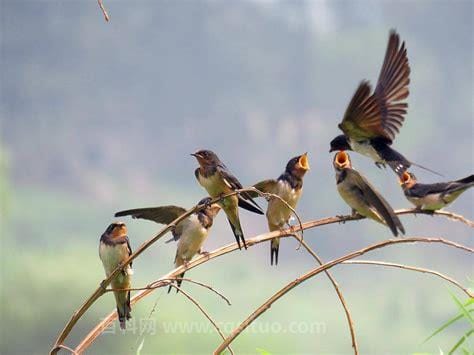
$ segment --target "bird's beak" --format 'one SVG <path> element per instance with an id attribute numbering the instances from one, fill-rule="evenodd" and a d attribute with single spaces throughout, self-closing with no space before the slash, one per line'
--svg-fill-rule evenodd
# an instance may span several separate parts
<path id="1" fill-rule="evenodd" d="M 334 161 L 335 165 L 341 168 L 349 167 L 350 166 L 349 157 L 347 153 L 344 152 L 346 151 L 339 151 L 336 155 Z"/>
<path id="2" fill-rule="evenodd" d="M 191 153 L 190 155 L 197 158 L 199 156 L 195 153 Z"/>
<path id="3" fill-rule="evenodd" d="M 307 152 L 304 153 L 304 154 L 299 157 L 298 163 L 301 168 L 306 171 L 309 170 L 310 170 L 310 168 L 307 156 Z"/>
<path id="4" fill-rule="evenodd" d="M 333 152 L 335 149 L 331 148 L 330 147 L 329 153 Z"/>

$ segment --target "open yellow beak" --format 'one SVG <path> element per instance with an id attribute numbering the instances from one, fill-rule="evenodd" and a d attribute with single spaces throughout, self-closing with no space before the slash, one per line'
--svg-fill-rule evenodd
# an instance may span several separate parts
<path id="1" fill-rule="evenodd" d="M 309 162 L 308 161 L 307 152 L 305 153 L 299 157 L 298 163 L 302 169 L 307 170 L 305 171 L 310 170 Z"/>
<path id="2" fill-rule="evenodd" d="M 336 165 L 339 167 L 343 168 L 347 166 L 349 166 L 349 158 L 348 154 L 344 151 L 339 151 L 336 155 L 335 160 L 334 160 Z"/>

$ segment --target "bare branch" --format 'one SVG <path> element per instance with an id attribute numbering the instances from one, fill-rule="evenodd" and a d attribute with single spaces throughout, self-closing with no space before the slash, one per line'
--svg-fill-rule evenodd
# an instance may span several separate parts
<path id="1" fill-rule="evenodd" d="M 446 245 L 473 253 L 474 250 L 466 246 L 447 240 L 440 238 L 412 237 L 406 237 L 408 238 L 391 239 L 380 242 L 359 250 L 350 253 L 326 263 L 323 265 L 313 269 L 294 280 L 278 291 L 253 312 L 238 326 L 214 352 L 214 354 L 219 354 L 239 335 L 256 319 L 287 293 L 300 284 L 326 270 L 347 260 L 349 260 L 362 255 L 373 250 L 396 244 L 407 243 L 416 243 L 420 242 L 425 243 L 441 243 Z"/>
<path id="2" fill-rule="evenodd" d="M 98 3 L 101 10 L 103 14 L 106 21 L 108 22 L 110 19 L 108 14 L 103 4 L 102 0 L 98 0 Z"/>
<path id="3" fill-rule="evenodd" d="M 468 297 L 473 298 L 474 294 L 460 284 L 460 283 L 453 279 L 437 271 L 429 269 L 417 267 L 401 264 L 394 263 L 381 261 L 363 260 L 349 260 L 341 263 L 344 264 L 360 264 L 375 265 L 393 267 L 413 271 L 435 275 L 451 283 L 456 286 L 465 293 L 466 293 Z"/>
<path id="4" fill-rule="evenodd" d="M 166 281 L 173 281 L 178 280 L 184 281 L 201 286 L 211 291 L 222 298 L 230 307 L 231 305 L 230 300 L 223 294 L 211 286 L 207 284 L 200 282 L 187 278 L 173 278 L 169 279 L 162 279 L 154 281 L 148 285 L 144 287 L 138 288 L 133 288 L 119 289 L 109 288 L 105 290 L 105 292 L 124 291 L 135 291 L 152 290 L 166 286 L 170 283 Z"/>
<path id="5" fill-rule="evenodd" d="M 336 292 L 340 300 L 345 312 L 349 327 L 353 350 L 355 355 L 359 354 L 358 348 L 355 331 L 354 323 L 349 309 L 337 282 L 329 272 L 330 271 L 324 270 L 325 273 L 333 285 Z M 306 242 L 301 239 L 300 242 L 303 246 L 317 261 L 321 265 L 323 265 L 323 261 L 310 247 Z M 295 238 L 300 239 L 296 236 L 295 234 Z"/>
<path id="6" fill-rule="evenodd" d="M 77 322 L 96 300 L 102 296 L 106 288 L 114 277 L 127 265 L 136 258 L 180 222 L 196 211 L 204 209 L 206 205 L 200 205 L 192 208 L 168 225 L 161 229 L 159 233 L 141 245 L 122 265 L 118 267 L 111 273 L 82 305 L 79 309 L 74 312 L 55 342 L 51 351 L 52 355 L 57 354 L 59 347 L 71 332 Z M 363 216 L 337 216 L 325 218 L 304 223 L 300 226 L 294 226 L 288 230 L 276 231 L 263 234 L 251 239 L 247 240 L 247 247 L 278 237 L 282 238 L 290 236 L 296 232 L 325 225 L 363 219 Z M 234 243 L 215 250 L 208 255 L 204 256 L 199 256 L 191 261 L 186 267 L 182 266 L 165 275 L 162 279 L 175 278 L 184 271 L 191 269 L 214 258 L 234 251 L 238 249 L 237 244 Z M 76 350 L 89 346 L 96 337 L 102 333 L 113 320 L 115 320 L 116 314 L 112 312 L 88 334 L 78 346 Z M 474 222 L 468 220 L 462 216 L 446 211 L 434 211 L 433 213 L 414 209 L 405 209 L 396 211 L 397 214 L 421 214 L 438 215 L 462 222 L 471 227 L 474 227 Z M 215 199 L 211 200 L 210 204 L 218 202 L 224 198 L 244 192 L 255 192 L 254 188 L 249 189 L 242 189 Z M 131 299 L 132 305 L 149 294 L 154 290 L 142 290 Z"/>
<path id="7" fill-rule="evenodd" d="M 178 290 L 196 306 L 204 315 L 210 322 L 214 327 L 221 337 L 221 338 L 225 340 L 225 336 L 224 335 L 216 323 L 212 318 L 204 309 L 195 299 L 172 282 L 168 282 L 169 286 L 170 286 Z M 234 354 L 233 351 L 230 346 L 227 346 L 227 348 L 231 354 Z"/>
<path id="8" fill-rule="evenodd" d="M 180 222 L 192 214 L 207 207 L 205 204 L 203 205 L 198 205 L 190 209 L 160 230 L 160 232 L 152 238 L 145 242 L 133 252 L 125 262 L 114 270 L 106 279 L 102 281 L 100 285 L 78 310 L 74 312 L 70 319 L 58 337 L 50 353 L 51 355 L 55 355 L 59 349 L 58 345 L 62 344 L 77 322 L 92 305 L 95 301 L 103 295 L 107 286 L 110 284 L 111 280 L 129 264 L 159 239 L 173 228 Z M 218 202 L 224 198 L 245 192 L 254 191 L 247 189 L 241 189 L 211 200 L 210 204 Z"/>

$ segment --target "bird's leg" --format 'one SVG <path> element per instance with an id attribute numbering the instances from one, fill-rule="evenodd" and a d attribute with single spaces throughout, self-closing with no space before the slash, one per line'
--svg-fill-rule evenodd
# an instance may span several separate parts
<path id="1" fill-rule="evenodd" d="M 206 257 L 209 256 L 210 252 L 206 251 L 205 251 L 201 248 L 198 253 L 199 255 L 206 256 Z"/>
<path id="2" fill-rule="evenodd" d="M 104 291 L 106 290 L 108 285 L 106 281 L 107 280 L 102 280 L 100 284 L 100 288 Z"/>

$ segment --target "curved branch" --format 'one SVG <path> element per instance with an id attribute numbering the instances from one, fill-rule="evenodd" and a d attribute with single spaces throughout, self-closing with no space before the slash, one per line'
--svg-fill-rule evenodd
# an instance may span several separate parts
<path id="1" fill-rule="evenodd" d="M 134 288 L 115 289 L 111 288 L 106 289 L 105 292 L 122 291 L 135 291 L 152 290 L 163 287 L 169 285 L 168 281 L 176 281 L 175 277 L 170 279 L 163 279 L 157 280 L 151 283 L 144 287 Z M 187 278 L 179 278 L 179 280 L 184 281 L 201 286 L 211 291 L 222 298 L 229 306 L 231 306 L 231 302 L 226 296 L 211 286 L 204 283 L 200 282 Z"/>
<path id="2" fill-rule="evenodd" d="M 327 270 L 324 270 L 325 273 L 333 285 L 336 292 L 345 312 L 349 327 L 352 344 L 353 349 L 355 355 L 359 354 L 354 325 L 354 322 L 344 297 L 341 291 L 337 282 Z M 299 238 L 301 244 L 317 261 L 320 265 L 324 264 L 322 260 L 310 247 L 306 242 Z"/>
<path id="3" fill-rule="evenodd" d="M 469 252 L 474 253 L 474 249 L 468 247 L 451 241 L 440 238 L 411 237 L 400 239 L 391 239 L 380 242 L 359 250 L 355 251 L 333 260 L 323 265 L 313 269 L 294 280 L 281 289 L 273 295 L 245 319 L 226 339 L 214 352 L 214 354 L 220 354 L 230 343 L 257 318 L 272 306 L 275 302 L 281 298 L 287 293 L 300 284 L 324 271 L 329 269 L 336 265 L 364 254 L 373 250 L 396 244 L 407 243 L 416 243 L 420 242 L 427 243 L 440 243 Z"/>
<path id="4" fill-rule="evenodd" d="M 172 282 L 167 283 L 172 287 L 176 289 L 192 302 L 204 315 L 210 322 L 214 327 L 223 340 L 225 340 L 225 336 L 224 335 L 218 326 L 215 322 L 211 317 L 195 299 Z M 227 346 L 227 348 L 232 355 L 234 354 L 233 351 L 230 346 Z"/>
<path id="5" fill-rule="evenodd" d="M 367 260 L 348 260 L 341 263 L 344 264 L 359 264 L 374 265 L 392 267 L 413 271 L 416 271 L 422 273 L 426 273 L 434 275 L 439 277 L 451 283 L 456 286 L 465 293 L 466 293 L 468 297 L 473 298 L 474 294 L 464 287 L 457 281 L 437 271 L 429 269 L 400 264 L 388 262 Z"/>
<path id="6" fill-rule="evenodd" d="M 102 296 L 106 287 L 110 284 L 111 280 L 127 265 L 168 232 L 181 221 L 193 213 L 200 210 L 204 209 L 206 205 L 199 205 L 192 208 L 168 225 L 161 229 L 159 233 L 152 238 L 142 244 L 125 262 L 122 266 L 116 268 L 112 274 L 102 282 L 100 287 L 96 289 L 88 299 L 83 303 L 79 309 L 74 312 L 55 342 L 50 354 L 55 355 L 60 349 L 59 345 L 63 344 L 65 340 L 77 322 L 96 300 Z M 254 238 L 247 240 L 247 247 L 278 237 L 283 238 L 296 232 L 326 225 L 363 219 L 363 216 L 343 216 L 329 217 L 304 223 L 300 226 L 292 226 L 290 230 L 276 231 L 260 235 Z M 234 251 L 238 249 L 237 244 L 234 243 L 215 250 L 208 255 L 199 256 L 191 261 L 187 267 L 182 266 L 174 270 L 163 276 L 163 278 L 175 278 L 181 273 L 197 266 L 214 258 Z M 462 216 L 446 211 L 434 211 L 433 213 L 426 211 L 414 209 L 403 209 L 395 211 L 396 214 L 419 214 L 438 215 L 459 221 L 471 227 L 474 227 L 474 222 L 468 220 Z M 116 315 L 113 311 L 91 331 L 76 348 L 76 350 L 86 347 L 99 335 L 103 332 L 112 321 L 115 320 Z M 210 203 L 215 203 L 224 198 L 230 196 L 244 192 L 255 192 L 253 188 L 249 189 L 242 189 L 218 198 L 213 199 Z M 132 305 L 149 294 L 154 290 L 143 290 L 134 296 L 131 301 Z"/>
<path id="7" fill-rule="evenodd" d="M 177 224 L 192 214 L 207 207 L 207 204 L 198 205 L 188 210 L 183 214 L 164 227 L 152 238 L 148 240 L 135 250 L 124 263 L 116 268 L 106 279 L 102 281 L 100 285 L 92 294 L 81 306 L 78 310 L 74 312 L 70 319 L 56 340 L 50 353 L 52 355 L 56 355 L 60 348 L 59 345 L 61 345 L 69 334 L 77 322 L 92 305 L 99 298 L 104 294 L 106 287 L 110 284 L 111 280 L 129 264 L 164 235 L 172 229 L 176 227 Z M 241 189 L 211 200 L 209 204 L 215 203 L 227 197 L 239 194 L 245 192 L 253 191 L 253 189 Z"/>
<path id="8" fill-rule="evenodd" d="M 106 21 L 108 22 L 110 19 L 108 14 L 103 4 L 102 0 L 98 0 L 98 3 L 101 10 L 103 14 Z"/>

